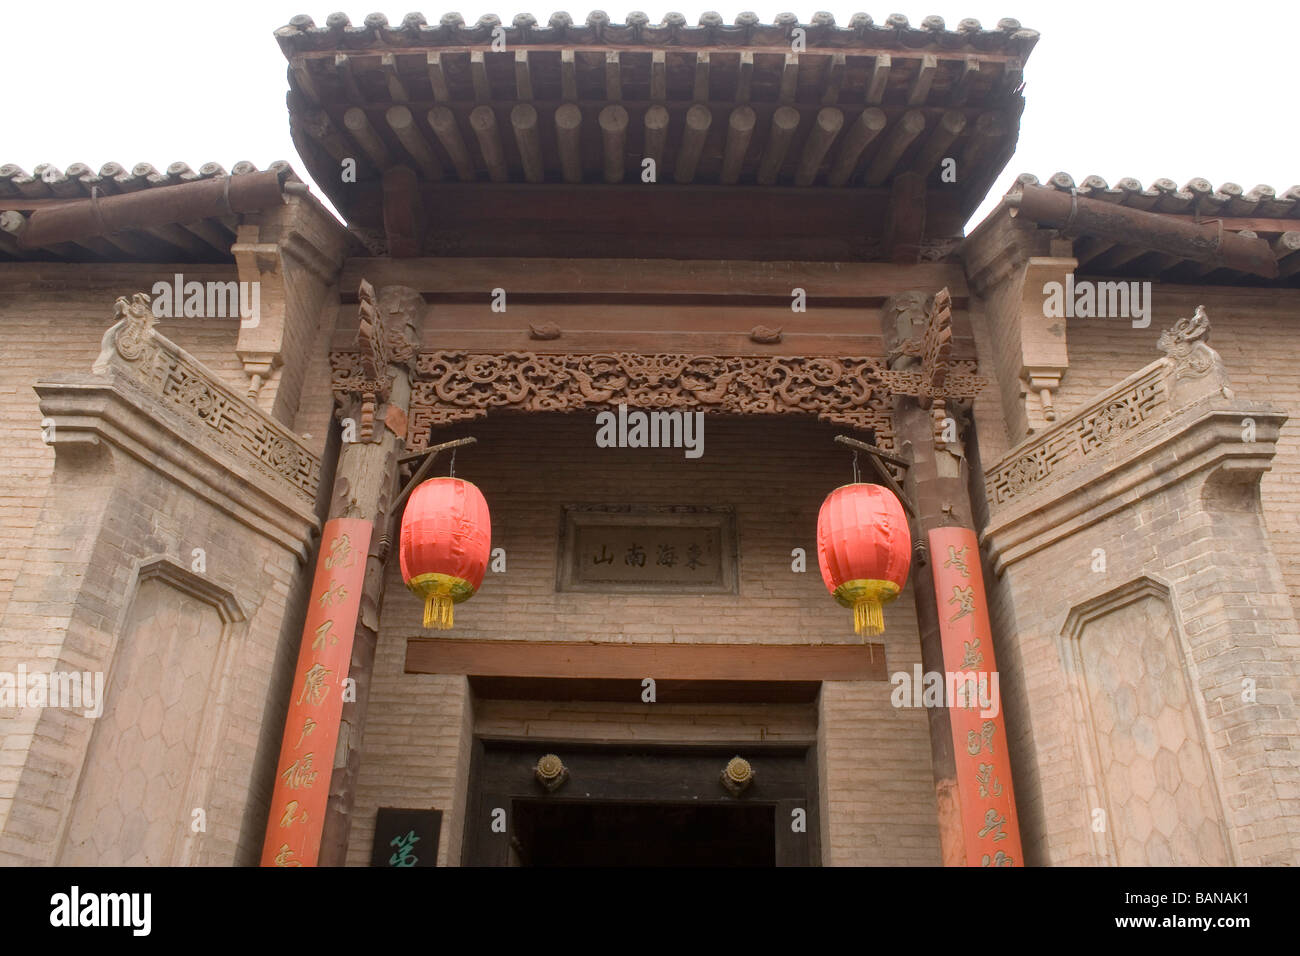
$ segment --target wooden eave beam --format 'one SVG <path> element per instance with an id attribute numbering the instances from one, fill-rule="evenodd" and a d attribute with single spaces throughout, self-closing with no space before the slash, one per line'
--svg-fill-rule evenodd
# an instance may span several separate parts
<path id="1" fill-rule="evenodd" d="M 381 67 L 390 97 L 395 105 L 408 103 L 411 99 L 406 87 L 397 70 L 395 55 L 389 51 L 381 55 Z"/>
<path id="2" fill-rule="evenodd" d="M 497 183 L 507 182 L 509 178 L 502 142 L 495 113 L 491 106 L 479 105 L 470 114 L 470 124 L 478 141 L 481 155 L 488 170 L 491 181 Z"/>
<path id="3" fill-rule="evenodd" d="M 344 112 L 343 121 L 345 129 L 371 163 L 382 172 L 392 164 L 391 156 L 388 149 L 372 125 L 364 109 L 355 105 Z"/>
<path id="4" fill-rule="evenodd" d="M 560 158 L 563 181 L 570 184 L 580 184 L 583 179 L 583 173 L 581 155 L 581 132 L 582 114 L 580 108 L 570 102 L 560 106 L 554 113 L 557 148 Z"/>
<path id="5" fill-rule="evenodd" d="M 888 53 L 880 53 L 874 59 L 866 88 L 865 101 L 869 106 L 881 106 L 887 89 L 893 61 Z"/>
<path id="6" fill-rule="evenodd" d="M 426 179 L 440 180 L 444 177 L 441 164 L 424 138 L 410 109 L 403 105 L 396 105 L 386 110 L 385 121 L 406 152 Z"/>
<path id="7" fill-rule="evenodd" d="M 723 260 L 516 258 L 420 258 L 400 262 L 383 257 L 346 259 L 339 287 L 354 290 L 367 275 L 375 286 L 404 285 L 429 296 L 474 294 L 503 283 L 518 294 L 571 296 L 644 295 L 716 298 L 766 296 L 788 300 L 792 287 L 805 287 L 811 296 L 820 299 L 883 300 L 908 281 L 922 288 L 949 286 L 955 307 L 964 308 L 970 296 L 961 264 L 928 263 L 906 266 L 877 263 Z"/>
<path id="8" fill-rule="evenodd" d="M 421 250 L 422 224 L 422 209 L 418 184 L 418 178 L 413 170 L 402 166 L 395 166 L 386 170 L 383 176 L 383 214 L 389 254 L 395 258 L 408 258 L 418 256 Z"/>
<path id="9" fill-rule="evenodd" d="M 534 88 L 532 80 L 531 67 L 528 50 L 520 49 L 515 51 L 516 96 L 522 101 L 531 101 L 534 97 Z"/>
<path id="10" fill-rule="evenodd" d="M 924 175 L 915 172 L 901 173 L 893 179 L 888 220 L 885 233 L 885 253 L 889 260 L 896 264 L 919 263 L 926 224 L 926 196 Z"/>
<path id="11" fill-rule="evenodd" d="M 604 176 L 605 182 L 612 184 L 621 183 L 625 175 L 625 163 L 626 143 L 629 117 L 626 109 L 619 104 L 610 104 L 603 108 L 597 117 L 602 137 Z"/>
<path id="12" fill-rule="evenodd" d="M 840 147 L 829 176 L 829 184 L 837 187 L 846 185 L 856 169 L 864 151 L 886 126 L 887 122 L 885 113 L 878 108 L 870 107 L 862 112 L 841 141 Z"/>
<path id="13" fill-rule="evenodd" d="M 206 252 L 209 246 L 178 225 L 223 216 L 229 211 L 236 214 L 264 209 L 282 204 L 281 173 L 275 169 L 262 172 L 210 179 L 92 199 L 73 199 L 32 211 L 20 242 L 27 248 L 42 247 L 92 236 L 106 236 L 132 230 L 152 231 L 182 249 Z"/>
<path id="14" fill-rule="evenodd" d="M 1222 229 L 1214 222 L 1201 224 L 1180 221 L 1146 211 L 1076 196 L 1047 187 L 1027 185 L 1020 192 L 1006 197 L 1014 216 L 1021 215 L 1036 223 L 1135 245 L 1219 267 L 1229 268 L 1268 278 L 1277 278 L 1277 261 L 1267 241 L 1259 238 L 1247 238 Z"/>
<path id="15" fill-rule="evenodd" d="M 866 186 L 880 186 L 890 177 L 902 156 L 915 140 L 924 131 L 926 123 L 924 114 L 919 110 L 910 110 L 886 129 L 885 138 L 878 152 L 869 165 L 864 181 Z"/>

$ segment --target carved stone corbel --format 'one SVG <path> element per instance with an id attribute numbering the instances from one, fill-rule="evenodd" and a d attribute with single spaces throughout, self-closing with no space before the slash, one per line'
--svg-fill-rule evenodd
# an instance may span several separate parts
<path id="1" fill-rule="evenodd" d="M 1020 347 L 1020 375 L 1025 403 L 1025 415 L 1031 434 L 1057 419 L 1054 396 L 1069 365 L 1065 317 L 1047 315 L 1045 287 L 1058 282 L 1064 289 L 1067 276 L 1073 273 L 1079 263 L 1074 257 L 1045 257 L 1030 257 L 1027 262 L 1021 294 L 1019 331 Z M 1038 401 L 1026 400 L 1030 394 Z"/>
<path id="2" fill-rule="evenodd" d="M 330 294 L 346 248 L 346 234 L 318 205 L 305 197 L 287 196 L 283 204 L 244 217 L 231 248 L 240 284 L 257 283 L 257 316 L 242 316 L 235 350 L 250 380 L 248 396 L 281 419 L 291 416 L 300 396 L 303 376 L 295 371 L 301 368 L 325 299 Z M 275 370 L 285 368 L 269 389 Z"/>
<path id="3" fill-rule="evenodd" d="M 1032 393 L 1039 397 L 1040 411 L 1044 421 L 1055 422 L 1057 415 L 1054 402 L 1054 393 L 1060 386 L 1064 369 L 1057 367 L 1027 366 L 1023 369 L 1023 381 L 1025 395 Z"/>
<path id="4" fill-rule="evenodd" d="M 97 374 L 102 374 L 111 362 L 115 354 L 128 362 L 138 362 L 152 344 L 156 319 L 150 306 L 150 297 L 141 291 L 129 298 L 119 296 L 114 303 L 114 323 L 105 333 L 101 342 L 101 351 L 91 370 Z"/>

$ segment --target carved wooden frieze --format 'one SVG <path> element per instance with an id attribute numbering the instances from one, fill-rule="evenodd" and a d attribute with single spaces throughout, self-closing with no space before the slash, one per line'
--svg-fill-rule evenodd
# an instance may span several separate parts
<path id="1" fill-rule="evenodd" d="M 938 393 L 928 369 L 890 370 L 882 359 L 866 357 L 727 356 L 629 353 L 545 354 L 528 352 L 476 353 L 457 351 L 421 351 L 416 362 L 407 445 L 412 450 L 426 447 L 429 428 L 482 417 L 495 408 L 532 412 L 569 412 L 622 403 L 638 408 L 702 410 L 723 414 L 812 414 L 824 421 L 875 430 L 877 442 L 892 448 L 890 393 L 936 397 Z M 360 391 L 366 375 L 359 352 L 332 352 L 333 386 L 338 394 Z M 941 393 L 953 397 L 974 397 L 987 383 L 974 374 L 973 362 L 952 362 Z"/>

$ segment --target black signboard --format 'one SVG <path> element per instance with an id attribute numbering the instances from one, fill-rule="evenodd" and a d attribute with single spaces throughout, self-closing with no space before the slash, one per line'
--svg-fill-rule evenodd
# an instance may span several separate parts
<path id="1" fill-rule="evenodd" d="M 431 867 L 436 866 L 442 811 L 437 809 L 379 808 L 372 850 L 371 866 L 394 867 Z"/>

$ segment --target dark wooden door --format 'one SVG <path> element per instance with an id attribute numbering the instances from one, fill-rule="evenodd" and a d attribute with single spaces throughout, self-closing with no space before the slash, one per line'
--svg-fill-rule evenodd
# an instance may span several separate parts
<path id="1" fill-rule="evenodd" d="M 811 746 L 782 744 L 702 745 L 692 746 L 480 738 L 475 742 L 462 864 L 484 866 L 803 866 L 819 864 L 815 769 Z M 737 797 L 723 787 L 720 774 L 728 759 L 740 754 L 754 767 L 754 783 Z M 560 756 L 570 774 L 564 785 L 550 793 L 534 778 L 535 763 L 546 752 Z"/>

